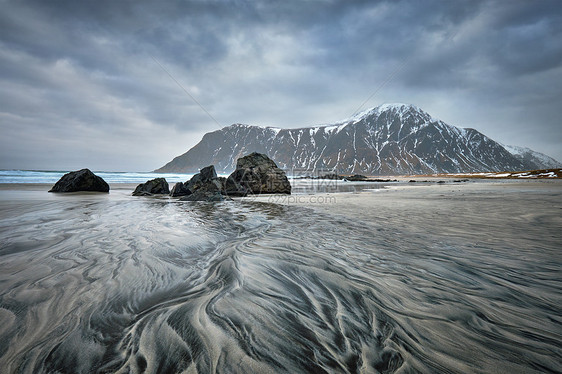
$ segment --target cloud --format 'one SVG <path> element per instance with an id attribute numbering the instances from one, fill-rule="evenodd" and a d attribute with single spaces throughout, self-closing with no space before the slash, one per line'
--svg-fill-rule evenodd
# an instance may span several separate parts
<path id="1" fill-rule="evenodd" d="M 556 1 L 527 2 L 475 1 L 318 1 L 296 2 L 240 1 L 141 2 L 5 1 L 0 16 L 0 84 L 1 168 L 61 168 L 95 159 L 99 170 L 149 170 L 160 166 L 197 143 L 204 133 L 220 127 L 175 83 L 174 78 L 223 126 L 236 122 L 294 127 L 330 122 L 349 116 L 370 96 L 365 108 L 394 100 L 413 103 L 455 125 L 474 127 L 498 140 L 533 147 L 561 159 L 558 99 L 561 95 L 562 12 Z"/>

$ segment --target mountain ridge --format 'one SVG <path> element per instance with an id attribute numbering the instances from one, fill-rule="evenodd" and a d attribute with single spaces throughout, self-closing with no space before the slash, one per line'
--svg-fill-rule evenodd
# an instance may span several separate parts
<path id="1" fill-rule="evenodd" d="M 562 167 L 562 163 L 551 157 L 540 152 L 535 151 L 530 148 L 503 144 L 500 143 L 505 149 L 521 161 L 524 162 L 529 162 L 533 163 L 537 165 L 539 169 L 552 169 Z"/>
<path id="2" fill-rule="evenodd" d="M 197 172 L 200 168 L 213 163 L 218 171 L 227 173 L 234 169 L 236 159 L 251 152 L 267 153 L 282 169 L 315 170 L 332 170 L 341 174 L 351 174 L 358 173 L 374 175 L 472 172 L 539 169 L 540 158 L 516 156 L 499 143 L 471 128 L 461 128 L 449 125 L 411 104 L 393 103 L 371 108 L 344 120 L 329 124 L 289 129 L 236 124 L 205 134 L 200 142 L 185 153 L 175 158 L 154 172 Z"/>

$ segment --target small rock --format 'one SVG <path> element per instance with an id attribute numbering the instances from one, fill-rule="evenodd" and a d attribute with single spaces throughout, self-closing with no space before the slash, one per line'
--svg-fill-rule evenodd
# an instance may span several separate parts
<path id="1" fill-rule="evenodd" d="M 75 192 L 80 191 L 103 192 L 109 192 L 109 185 L 100 177 L 96 175 L 88 169 L 81 169 L 81 170 L 68 173 L 64 175 L 48 192 Z"/>
<path id="2" fill-rule="evenodd" d="M 211 180 L 212 179 L 217 178 L 217 174 L 213 164 L 211 165 L 200 169 L 200 174 L 203 181 Z"/>
<path id="3" fill-rule="evenodd" d="M 139 184 L 133 193 L 133 196 L 149 196 L 155 194 L 170 194 L 169 186 L 165 178 L 155 178 L 157 179 L 150 180 L 143 184 Z"/>
<path id="4" fill-rule="evenodd" d="M 222 189 L 222 183 L 218 178 L 214 166 L 210 165 L 201 169 L 199 173 L 195 174 L 189 181 L 185 183 L 185 187 L 192 193 L 196 192 L 198 189 L 203 187 L 208 189 L 211 186 L 208 186 L 210 183 L 216 186 L 219 190 Z"/>
<path id="5" fill-rule="evenodd" d="M 200 189 L 195 192 L 187 196 L 180 198 L 180 201 L 197 201 L 218 202 L 227 200 L 231 200 L 230 198 L 225 196 L 219 191 L 213 191 Z"/>
<path id="6" fill-rule="evenodd" d="M 177 182 L 171 190 L 170 192 L 170 196 L 175 197 L 183 196 L 191 194 L 191 191 L 187 188 L 185 184 L 181 182 Z"/>
<path id="7" fill-rule="evenodd" d="M 346 178 L 349 181 L 368 181 L 368 178 L 366 176 L 357 174 Z"/>
<path id="8" fill-rule="evenodd" d="M 183 187 L 179 187 L 177 183 L 174 187 L 178 186 L 178 190 L 187 191 L 183 195 L 188 195 L 181 198 L 182 201 L 210 201 L 214 202 L 219 201 L 223 201 L 227 199 L 224 195 L 226 178 L 217 176 L 214 166 L 210 165 L 200 170 L 200 173 L 195 174 L 189 181 L 183 184 Z"/>

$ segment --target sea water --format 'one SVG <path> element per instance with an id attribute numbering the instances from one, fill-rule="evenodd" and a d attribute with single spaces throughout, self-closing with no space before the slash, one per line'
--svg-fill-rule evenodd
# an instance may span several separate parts
<path id="1" fill-rule="evenodd" d="M 194 174 L 170 173 L 134 172 L 116 172 L 94 171 L 94 173 L 102 178 L 109 184 L 116 183 L 135 183 L 139 184 L 155 178 L 164 177 L 169 183 L 184 182 L 191 178 Z M 52 171 L 30 170 L 0 170 L 0 184 L 5 183 L 55 183 L 65 174 L 69 171 Z"/>

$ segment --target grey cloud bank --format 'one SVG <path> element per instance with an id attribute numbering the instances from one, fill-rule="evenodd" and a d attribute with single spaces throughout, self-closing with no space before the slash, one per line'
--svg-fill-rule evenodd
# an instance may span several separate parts
<path id="1" fill-rule="evenodd" d="M 562 8 L 558 1 L 398 1 L 394 2 L 328 1 L 289 2 L 233 1 L 145 2 L 3 1 L 0 16 L 0 168 L 121 170 L 134 171 L 153 170 L 196 144 L 204 133 L 219 128 L 156 63 L 155 58 L 223 126 L 238 123 L 295 127 L 338 121 L 360 110 L 387 102 L 410 102 L 452 125 L 474 128 L 503 143 L 526 146 L 562 160 L 562 134 L 560 100 L 562 93 Z"/>

